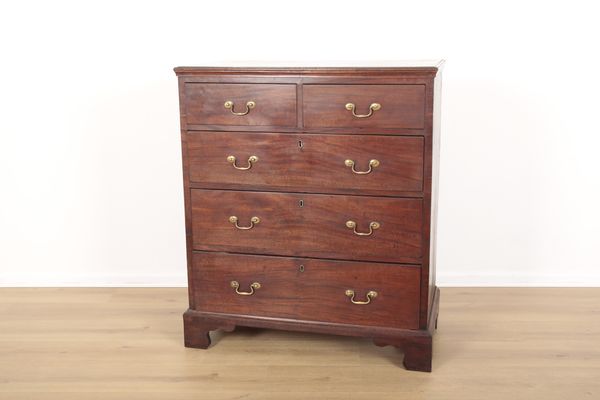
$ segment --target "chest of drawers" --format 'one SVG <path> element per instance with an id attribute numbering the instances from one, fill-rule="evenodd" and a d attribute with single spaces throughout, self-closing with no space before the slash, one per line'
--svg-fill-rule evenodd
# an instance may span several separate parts
<path id="1" fill-rule="evenodd" d="M 411 370 L 431 371 L 432 336 L 437 324 L 439 292 L 435 285 L 435 229 L 439 136 L 440 62 L 417 65 L 397 65 L 385 67 L 259 68 L 175 67 L 179 82 L 189 290 L 189 308 L 184 314 L 185 346 L 208 349 L 211 330 L 230 330 L 242 326 L 324 333 L 372 338 L 376 345 L 393 345 L 404 351 L 404 365 Z"/>

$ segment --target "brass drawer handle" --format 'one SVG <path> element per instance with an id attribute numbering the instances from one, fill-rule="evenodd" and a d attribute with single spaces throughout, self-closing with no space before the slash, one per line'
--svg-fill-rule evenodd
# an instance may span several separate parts
<path id="1" fill-rule="evenodd" d="M 231 113 L 237 116 L 242 116 L 247 115 L 250 111 L 251 109 L 255 108 L 256 104 L 254 101 L 248 101 L 246 104 L 246 111 L 244 112 L 235 112 L 234 109 L 234 105 L 233 101 L 227 101 L 224 103 L 224 107 L 231 110 Z"/>
<path id="2" fill-rule="evenodd" d="M 355 298 L 355 294 L 354 290 L 351 289 L 347 289 L 345 293 L 347 297 L 350 297 L 350 299 L 353 304 L 362 305 L 370 304 L 372 299 L 376 297 L 377 297 L 378 293 L 375 291 L 371 291 L 367 292 L 366 296 L 367 300 L 365 301 L 358 301 L 353 298 Z"/>
<path id="3" fill-rule="evenodd" d="M 239 291 L 239 288 L 240 284 L 236 281 L 230 281 L 230 286 L 235 289 L 235 291 L 238 295 L 249 296 L 254 294 L 255 293 L 255 289 L 259 289 L 261 288 L 261 284 L 259 282 L 255 282 L 250 285 L 250 291 L 248 292 L 243 292 Z"/>
<path id="4" fill-rule="evenodd" d="M 229 222 L 235 225 L 236 228 L 242 230 L 248 230 L 253 228 L 254 226 L 260 222 L 260 218 L 255 216 L 252 217 L 250 221 L 250 226 L 239 226 L 238 223 L 238 217 L 236 216 L 230 216 L 229 218 Z"/>
<path id="5" fill-rule="evenodd" d="M 232 155 L 227 156 L 227 161 L 232 164 L 235 169 L 242 170 L 248 170 L 252 167 L 253 163 L 255 163 L 259 160 L 257 156 L 253 155 L 248 158 L 248 166 L 244 167 L 240 167 L 236 165 L 236 157 Z"/>
<path id="6" fill-rule="evenodd" d="M 359 236 L 368 236 L 372 235 L 373 231 L 379 229 L 381 224 L 375 221 L 370 222 L 369 227 L 369 232 L 359 232 L 356 230 L 357 224 L 355 221 L 349 220 L 346 223 L 346 227 L 350 229 L 353 229 L 354 234 L 358 235 Z"/>
<path id="7" fill-rule="evenodd" d="M 345 106 L 346 109 L 352 112 L 352 115 L 357 118 L 367 118 L 372 116 L 374 111 L 377 111 L 381 109 L 381 104 L 377 103 L 372 103 L 369 107 L 369 113 L 367 114 L 357 114 L 355 113 L 355 109 L 356 107 L 354 103 L 347 103 Z"/>
<path id="8" fill-rule="evenodd" d="M 357 171 L 355 168 L 355 164 L 354 160 L 349 159 L 345 160 L 345 162 L 346 167 L 351 167 L 353 173 L 361 175 L 363 175 L 371 173 L 373 169 L 378 167 L 380 165 L 379 161 L 375 159 L 371 159 L 369 162 L 369 166 L 368 170 L 364 171 Z"/>

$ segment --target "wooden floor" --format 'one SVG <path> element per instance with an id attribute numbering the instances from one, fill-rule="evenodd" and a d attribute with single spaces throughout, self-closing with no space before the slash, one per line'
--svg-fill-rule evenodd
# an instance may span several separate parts
<path id="1" fill-rule="evenodd" d="M 310 334 L 244 329 L 231 333 L 214 335 L 213 346 L 208 351 L 183 348 L 181 315 L 186 307 L 186 290 L 181 288 L 79 289 L 0 289 L 0 399 L 79 399 L 159 399 L 164 400 L 187 399 L 371 399 L 445 399 L 569 399 L 600 399 L 600 289 L 552 289 L 442 288 L 439 328 L 434 341 L 433 373 L 411 372 L 401 368 L 402 354 L 390 347 L 378 348 L 368 340 Z"/>

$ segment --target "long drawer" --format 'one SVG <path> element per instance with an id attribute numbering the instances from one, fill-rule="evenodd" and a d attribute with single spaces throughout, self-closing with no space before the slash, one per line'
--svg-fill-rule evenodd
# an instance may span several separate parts
<path id="1" fill-rule="evenodd" d="M 418 327 L 420 267 L 391 264 L 376 264 L 357 262 L 228 254 L 200 252 L 193 255 L 192 283 L 195 308 L 202 311 L 329 322 L 414 329 Z"/>
<path id="2" fill-rule="evenodd" d="M 423 153 L 424 143 L 422 137 L 297 134 L 221 132 L 190 132 L 187 139 L 191 181 L 215 187 L 232 187 L 270 190 L 327 192 L 370 193 L 376 194 L 421 191 L 423 186 Z"/>
<path id="3" fill-rule="evenodd" d="M 243 191 L 193 189 L 191 193 L 193 246 L 195 250 L 203 250 L 356 260 L 407 263 L 421 263 L 423 203 L 421 199 L 412 199 L 357 196 L 253 192 Z"/>

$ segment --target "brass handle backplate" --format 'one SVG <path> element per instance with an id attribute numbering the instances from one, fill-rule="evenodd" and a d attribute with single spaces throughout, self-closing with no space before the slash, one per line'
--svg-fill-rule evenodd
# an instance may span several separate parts
<path id="1" fill-rule="evenodd" d="M 250 226 L 242 226 L 238 225 L 238 220 L 239 220 L 237 216 L 230 216 L 229 218 L 229 222 L 235 225 L 236 228 L 242 230 L 247 230 L 251 229 L 257 224 L 260 222 L 260 218 L 255 216 L 253 216 L 250 220 Z"/>
<path id="2" fill-rule="evenodd" d="M 372 235 L 374 230 L 376 230 L 380 228 L 380 223 L 375 221 L 370 222 L 369 227 L 369 231 L 367 232 L 359 232 L 356 230 L 357 224 L 355 221 L 349 220 L 346 223 L 346 227 L 350 229 L 353 229 L 354 234 L 358 235 L 359 236 L 368 236 Z"/>
<path id="3" fill-rule="evenodd" d="M 349 297 L 351 301 L 353 304 L 362 305 L 370 304 L 372 299 L 376 297 L 377 297 L 378 293 L 375 291 L 370 290 L 372 291 L 367 292 L 366 296 L 367 300 L 365 301 L 361 301 L 355 300 L 355 294 L 354 290 L 350 289 L 347 289 L 345 293 L 347 297 Z"/>
<path id="4" fill-rule="evenodd" d="M 364 171 L 357 171 L 355 168 L 355 161 L 350 159 L 345 160 L 345 162 L 346 166 L 351 168 L 353 173 L 361 175 L 363 175 L 371 173 L 373 169 L 378 167 L 381 163 L 376 159 L 371 159 L 369 162 L 369 166 L 368 170 Z"/>
<path id="5" fill-rule="evenodd" d="M 235 169 L 242 170 L 249 170 L 253 165 L 255 163 L 259 160 L 257 156 L 253 155 L 248 158 L 248 165 L 244 167 L 240 167 L 236 165 L 236 157 L 232 155 L 228 155 L 230 156 L 227 156 L 227 161 L 232 164 Z"/>
<path id="6" fill-rule="evenodd" d="M 376 111 L 380 110 L 382 106 L 378 103 L 374 103 L 370 104 L 369 109 L 369 113 L 367 114 L 356 114 L 355 111 L 356 107 L 354 103 L 347 103 L 345 106 L 346 110 L 351 111 L 353 116 L 357 118 L 367 118 L 372 116 L 374 111 Z"/>
<path id="7" fill-rule="evenodd" d="M 256 104 L 254 101 L 250 101 L 246 102 L 246 108 L 245 112 L 235 112 L 234 110 L 234 106 L 235 108 L 233 101 L 227 101 L 223 104 L 225 108 L 231 110 L 231 113 L 237 116 L 242 116 L 247 115 L 250 111 L 251 109 L 255 108 Z"/>
<path id="8" fill-rule="evenodd" d="M 236 281 L 230 281 L 230 286 L 235 289 L 235 291 L 238 295 L 249 296 L 254 294 L 256 289 L 260 289 L 261 288 L 261 284 L 259 282 L 255 282 L 250 285 L 250 291 L 248 292 L 239 291 L 239 288 L 240 284 Z"/>

